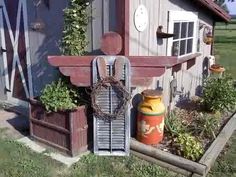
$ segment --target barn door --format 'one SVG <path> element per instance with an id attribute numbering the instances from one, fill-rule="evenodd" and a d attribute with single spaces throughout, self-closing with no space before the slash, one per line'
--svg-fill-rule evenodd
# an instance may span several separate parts
<path id="1" fill-rule="evenodd" d="M 32 97 L 32 86 L 30 66 L 30 56 L 29 45 L 28 32 L 27 15 L 27 11 L 26 0 L 0 0 L 0 32 L 1 38 L 0 55 L 2 55 L 3 62 L 4 66 L 4 70 L 3 72 L 5 80 L 5 84 L 4 89 L 7 96 L 8 101 L 18 105 L 27 105 L 27 98 Z"/>

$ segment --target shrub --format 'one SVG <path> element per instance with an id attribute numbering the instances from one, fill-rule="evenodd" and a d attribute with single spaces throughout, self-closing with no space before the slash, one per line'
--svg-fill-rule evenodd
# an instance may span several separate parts
<path id="1" fill-rule="evenodd" d="M 202 144 L 193 136 L 187 133 L 180 133 L 175 140 L 176 145 L 179 156 L 180 155 L 186 158 L 194 161 L 198 160 L 203 153 L 204 151 Z"/>
<path id="2" fill-rule="evenodd" d="M 210 77 L 207 79 L 206 80 L 203 87 L 203 105 L 205 106 L 206 110 L 215 112 L 216 111 L 223 111 L 227 110 L 228 111 L 232 109 L 236 104 L 236 89 L 235 89 L 233 80 L 229 75 L 228 77 L 227 75 L 220 78 Z"/>
<path id="3" fill-rule="evenodd" d="M 45 109 L 49 112 L 56 112 L 62 110 L 71 110 L 77 107 L 78 101 L 78 97 L 79 97 L 75 89 L 71 87 L 64 81 L 61 80 L 63 79 L 59 79 L 56 83 L 55 81 L 50 84 L 46 85 L 47 86 L 43 89 L 42 94 L 40 97 L 41 104 L 42 103 L 45 107 Z"/>

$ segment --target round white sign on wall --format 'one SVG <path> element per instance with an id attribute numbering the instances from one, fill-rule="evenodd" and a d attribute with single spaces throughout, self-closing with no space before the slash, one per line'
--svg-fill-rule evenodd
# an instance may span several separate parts
<path id="1" fill-rule="evenodd" d="M 148 22 L 148 12 L 147 8 L 143 5 L 139 5 L 135 12 L 134 17 L 134 23 L 137 30 L 141 32 L 143 31 L 147 28 Z"/>

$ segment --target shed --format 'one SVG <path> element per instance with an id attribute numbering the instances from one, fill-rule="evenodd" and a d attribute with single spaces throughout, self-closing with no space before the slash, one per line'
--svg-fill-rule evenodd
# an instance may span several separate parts
<path id="1" fill-rule="evenodd" d="M 91 61 L 94 57 L 90 55 L 99 55 L 103 53 L 100 50 L 100 38 L 107 32 L 114 31 L 120 34 L 123 40 L 123 49 L 120 55 L 125 55 L 130 59 L 132 66 L 132 74 L 133 96 L 140 92 L 146 88 L 154 88 L 161 87 L 164 91 L 164 99 L 166 106 L 171 107 L 181 100 L 192 96 L 198 94 L 202 84 L 204 76 L 207 75 L 208 67 L 208 59 L 213 53 L 213 45 L 205 44 L 203 38 L 205 30 L 214 31 L 214 25 L 216 21 L 223 21 L 227 22 L 231 19 L 228 14 L 211 0 L 195 0 L 191 1 L 187 0 L 95 0 L 91 1 L 91 13 L 93 17 L 88 26 L 87 35 L 89 42 L 88 49 L 90 56 L 78 57 L 60 57 L 59 42 L 62 36 L 63 22 L 63 11 L 68 5 L 68 1 L 46 0 L 47 1 L 35 0 L 2 0 L 0 3 L 0 40 L 1 44 L 0 67 L 1 72 L 0 79 L 0 99 L 7 102 L 17 105 L 23 105 L 27 106 L 27 98 L 37 96 L 45 85 L 55 78 L 58 72 L 47 63 L 47 55 L 55 56 L 49 59 L 51 64 L 57 67 L 59 62 L 68 63 L 59 69 L 65 74 L 70 75 L 67 68 L 75 67 L 76 72 L 91 72 Z M 91 79 L 89 74 L 83 77 L 71 78 L 71 80 L 75 85 L 82 86 L 87 86 L 91 84 Z M 38 31 L 31 27 L 36 20 L 38 16 L 44 22 L 45 26 L 42 31 Z M 175 97 L 171 94 L 171 83 L 175 79 L 177 83 L 176 89 L 180 95 Z M 39 7 L 36 3 L 40 3 Z"/>

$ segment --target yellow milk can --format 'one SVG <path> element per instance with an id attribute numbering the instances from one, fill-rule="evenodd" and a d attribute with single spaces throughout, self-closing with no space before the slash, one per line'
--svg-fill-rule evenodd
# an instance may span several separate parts
<path id="1" fill-rule="evenodd" d="M 139 113 L 138 114 L 137 122 L 138 120 L 137 127 L 137 139 L 141 142 L 145 144 L 151 145 L 155 145 L 159 143 L 163 139 L 164 127 L 164 123 L 165 107 L 162 101 L 162 91 L 158 90 L 146 90 L 142 92 L 143 97 L 143 101 L 139 104 L 138 109 Z"/>

